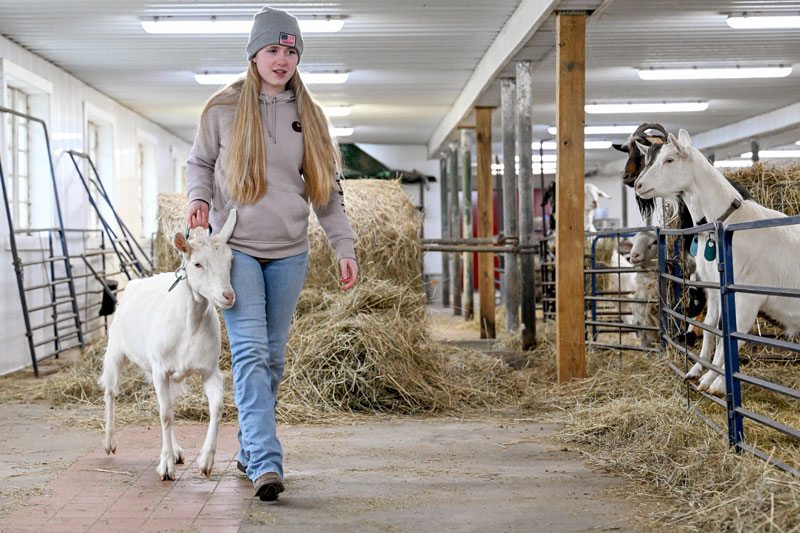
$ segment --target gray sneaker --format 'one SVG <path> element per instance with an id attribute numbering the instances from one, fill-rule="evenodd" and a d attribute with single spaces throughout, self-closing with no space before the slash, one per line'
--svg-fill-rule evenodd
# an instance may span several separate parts
<path id="1" fill-rule="evenodd" d="M 261 501 L 274 501 L 278 499 L 278 494 L 284 491 L 284 488 L 281 477 L 275 472 L 267 472 L 258 478 L 254 483 L 255 492 L 254 496 L 258 497 Z"/>

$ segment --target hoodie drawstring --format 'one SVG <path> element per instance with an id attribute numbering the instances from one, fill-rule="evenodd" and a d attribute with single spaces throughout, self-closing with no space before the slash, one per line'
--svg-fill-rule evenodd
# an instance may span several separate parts
<path id="1" fill-rule="evenodd" d="M 277 144 L 277 97 L 272 97 L 271 102 L 273 106 L 273 114 L 271 124 L 270 123 L 269 110 L 269 106 L 267 106 L 265 101 L 265 106 L 267 118 L 267 126 L 268 134 L 273 140 L 273 144 Z"/>

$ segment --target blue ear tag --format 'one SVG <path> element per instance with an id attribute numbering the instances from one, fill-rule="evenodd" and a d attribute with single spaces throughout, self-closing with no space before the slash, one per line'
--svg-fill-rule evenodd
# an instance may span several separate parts
<path id="1" fill-rule="evenodd" d="M 695 235 L 691 243 L 690 247 L 689 252 L 692 257 L 696 257 L 697 256 L 698 248 L 698 237 L 699 236 Z"/>
<path id="2" fill-rule="evenodd" d="M 706 243 L 704 254 L 704 258 L 708 261 L 712 261 L 716 259 L 716 244 L 714 239 L 709 238 Z"/>

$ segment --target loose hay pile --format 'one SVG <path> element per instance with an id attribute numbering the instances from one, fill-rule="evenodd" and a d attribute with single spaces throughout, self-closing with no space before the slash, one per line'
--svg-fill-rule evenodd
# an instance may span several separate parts
<path id="1" fill-rule="evenodd" d="M 626 495 L 632 492 L 656 503 L 649 506 L 651 525 L 660 529 L 698 531 L 800 531 L 800 481 L 746 453 L 738 456 L 728 448 L 726 439 L 709 429 L 673 396 L 673 391 L 682 389 L 660 355 L 626 352 L 620 357 L 607 353 L 589 352 L 587 361 L 589 378 L 560 387 L 551 388 L 530 400 L 530 407 L 538 410 L 549 407 L 559 410 L 566 426 L 560 437 L 563 442 L 579 446 L 592 464 L 603 466 L 636 482 L 624 488 Z M 753 424 L 745 422 L 746 436 L 768 451 L 779 445 L 784 459 L 800 465 L 800 453 L 783 438 L 753 428 Z M 724 427 L 724 413 L 719 409 L 706 411 L 718 424 Z M 798 417 L 790 411 L 795 427 L 800 427 Z"/>

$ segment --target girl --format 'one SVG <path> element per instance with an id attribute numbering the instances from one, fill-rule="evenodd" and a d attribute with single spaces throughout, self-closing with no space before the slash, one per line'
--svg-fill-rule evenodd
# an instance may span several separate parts
<path id="1" fill-rule="evenodd" d="M 231 345 L 234 390 L 239 420 L 239 449 L 237 466 L 253 481 L 257 498 L 273 501 L 283 489 L 282 449 L 276 435 L 275 411 L 277 390 L 285 367 L 284 355 L 291 319 L 307 272 L 309 199 L 340 264 L 342 289 L 353 287 L 359 274 L 354 251 L 354 234 L 345 214 L 342 193 L 336 169 L 341 167 L 339 154 L 324 113 L 302 83 L 296 68 L 304 48 L 297 18 L 284 11 L 266 7 L 256 14 L 246 50 L 249 64 L 246 77 L 226 86 L 209 99 L 202 113 L 199 129 L 187 163 L 188 227 L 221 228 L 231 208 L 236 207 L 238 220 L 229 242 L 234 254 L 231 277 L 236 303 L 223 313 Z"/>

